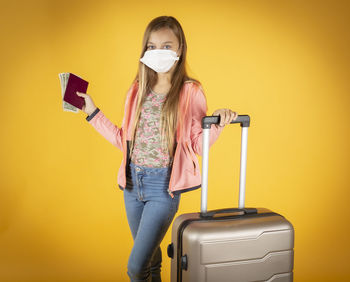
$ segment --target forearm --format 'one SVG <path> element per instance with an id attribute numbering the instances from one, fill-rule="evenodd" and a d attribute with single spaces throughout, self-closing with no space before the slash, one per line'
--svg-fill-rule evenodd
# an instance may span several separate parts
<path id="1" fill-rule="evenodd" d="M 193 149 L 197 155 L 202 155 L 203 145 L 203 129 L 200 129 L 198 126 L 197 129 L 197 134 L 193 134 L 192 136 L 192 140 L 191 141 Z M 215 143 L 223 129 L 225 128 L 214 125 L 212 125 L 209 131 L 209 147 L 210 147 Z"/>
<path id="2" fill-rule="evenodd" d="M 122 150 L 122 140 L 123 128 L 117 128 L 119 127 L 114 124 L 103 114 L 101 110 L 97 107 L 90 115 L 86 117 L 86 119 L 99 133 L 113 145 L 121 150 Z"/>

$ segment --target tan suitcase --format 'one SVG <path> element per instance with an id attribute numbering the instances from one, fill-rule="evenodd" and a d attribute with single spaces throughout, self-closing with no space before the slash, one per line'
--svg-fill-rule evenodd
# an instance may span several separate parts
<path id="1" fill-rule="evenodd" d="M 172 229 L 172 242 L 168 247 L 168 256 L 172 258 L 171 265 L 171 281 L 202 282 L 222 282 L 235 281 L 239 282 L 252 281 L 269 281 L 280 282 L 293 281 L 294 243 L 294 230 L 292 224 L 282 216 L 267 209 L 261 208 L 244 208 L 247 142 L 247 133 L 251 118 L 247 115 L 240 115 L 233 123 L 240 123 L 242 128 L 240 185 L 239 208 L 231 208 L 207 211 L 207 188 L 209 145 L 209 131 L 211 124 L 219 124 L 219 117 L 213 116 L 204 117 L 202 121 L 203 135 L 202 184 L 201 212 L 182 214 L 175 219 Z"/>

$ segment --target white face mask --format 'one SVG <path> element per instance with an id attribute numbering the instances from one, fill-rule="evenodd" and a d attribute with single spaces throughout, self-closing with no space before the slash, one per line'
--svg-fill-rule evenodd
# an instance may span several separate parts
<path id="1" fill-rule="evenodd" d="M 163 73 L 169 71 L 172 66 L 174 65 L 175 61 L 179 60 L 179 56 L 178 58 L 176 52 L 172 50 L 162 49 L 152 49 L 154 50 L 149 50 L 144 53 L 144 56 L 139 60 L 143 63 L 158 73 Z"/>

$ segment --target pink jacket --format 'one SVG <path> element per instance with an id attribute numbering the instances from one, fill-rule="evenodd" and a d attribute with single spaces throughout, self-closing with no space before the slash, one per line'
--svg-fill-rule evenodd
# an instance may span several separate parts
<path id="1" fill-rule="evenodd" d="M 201 86 L 193 81 L 186 81 L 180 93 L 179 105 L 182 115 L 176 133 L 176 146 L 168 190 L 169 194 L 173 197 L 173 193 L 178 193 L 190 191 L 201 187 L 201 176 L 199 162 L 195 154 L 202 155 L 202 130 L 201 123 L 202 117 L 207 116 L 207 107 L 206 98 Z M 127 93 L 125 104 L 124 115 L 121 128 L 112 123 L 103 113 L 98 107 L 91 115 L 85 118 L 99 133 L 111 143 L 123 152 L 123 159 L 118 172 L 118 184 L 120 189 L 124 189 L 126 185 L 126 169 L 130 162 L 129 153 L 129 144 L 132 137 L 132 126 L 136 109 L 138 81 L 134 81 Z M 210 130 L 210 136 L 209 147 L 213 144 L 219 136 L 224 127 L 220 127 L 213 125 Z"/>

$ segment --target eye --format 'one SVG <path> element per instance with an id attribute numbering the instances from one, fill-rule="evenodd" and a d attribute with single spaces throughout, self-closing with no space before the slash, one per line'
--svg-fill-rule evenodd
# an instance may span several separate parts
<path id="1" fill-rule="evenodd" d="M 150 45 L 146 48 L 148 49 L 155 46 Z"/>
<path id="2" fill-rule="evenodd" d="M 165 45 L 165 47 L 170 47 L 165 49 L 167 49 L 171 48 L 171 45 Z"/>

